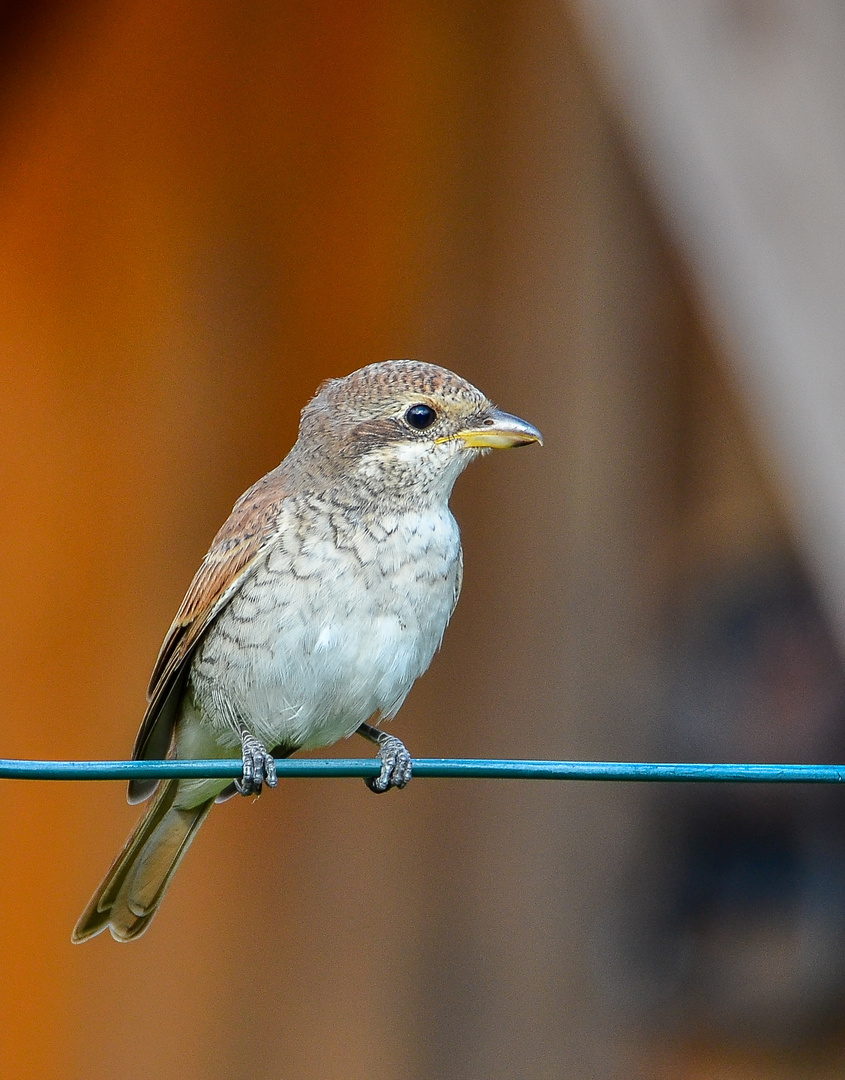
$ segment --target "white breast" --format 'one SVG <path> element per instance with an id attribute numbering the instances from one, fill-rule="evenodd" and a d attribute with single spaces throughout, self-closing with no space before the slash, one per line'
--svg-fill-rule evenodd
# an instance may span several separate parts
<path id="1" fill-rule="evenodd" d="M 460 582 L 460 545 L 457 524 L 446 506 L 385 517 L 365 529 L 345 522 L 342 530 L 327 516 L 315 516 L 306 529 L 294 521 L 282 521 L 277 542 L 208 632 L 192 668 L 193 697 L 202 715 L 228 744 L 233 734 L 213 705 L 211 688 L 223 689 L 240 716 L 268 747 L 283 743 L 305 748 L 323 746 L 351 733 L 376 712 L 389 719 L 398 710 L 416 678 L 427 669 L 438 647 L 455 603 Z"/>

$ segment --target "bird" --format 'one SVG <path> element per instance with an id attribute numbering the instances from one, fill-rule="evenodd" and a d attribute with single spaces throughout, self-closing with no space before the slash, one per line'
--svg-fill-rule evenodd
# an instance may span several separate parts
<path id="1" fill-rule="evenodd" d="M 277 784 L 275 759 L 330 744 L 357 732 L 378 746 L 380 773 L 366 782 L 377 793 L 406 786 L 412 774 L 412 758 L 402 742 L 377 725 L 393 719 L 417 678 L 428 670 L 462 590 L 463 559 L 458 526 L 448 506 L 455 480 L 471 461 L 491 450 L 543 442 L 536 427 L 495 407 L 479 389 L 448 369 L 413 359 L 376 362 L 323 384 L 302 411 L 297 440 L 283 462 L 243 493 L 211 544 L 166 635 L 150 678 L 146 710 L 133 748 L 133 760 L 230 758 L 241 754 L 240 779 L 132 779 L 129 784 L 129 803 L 152 800 L 73 929 L 72 942 L 81 943 L 108 928 L 116 941 L 133 941 L 148 929 L 175 872 L 212 806 L 238 793 L 249 797 Z"/>

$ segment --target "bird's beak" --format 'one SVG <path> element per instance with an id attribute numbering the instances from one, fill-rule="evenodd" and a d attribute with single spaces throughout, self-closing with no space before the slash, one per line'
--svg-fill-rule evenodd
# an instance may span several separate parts
<path id="1" fill-rule="evenodd" d="M 465 446 L 472 448 L 510 448 L 535 443 L 542 445 L 542 436 L 538 429 L 520 418 L 496 409 L 490 411 L 479 426 L 465 429 L 458 432 L 453 438 L 462 440 Z"/>

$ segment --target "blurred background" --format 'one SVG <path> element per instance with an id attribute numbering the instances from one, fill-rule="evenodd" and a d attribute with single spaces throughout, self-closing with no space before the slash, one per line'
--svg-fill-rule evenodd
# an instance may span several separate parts
<path id="1" fill-rule="evenodd" d="M 0 7 L 0 665 L 2 754 L 21 757 L 124 758 L 131 748 L 158 645 L 208 543 L 237 496 L 290 448 L 301 407 L 321 380 L 383 358 L 413 356 L 452 367 L 545 432 L 545 449 L 489 458 L 461 480 L 453 502 L 465 539 L 465 592 L 437 660 L 394 725 L 415 755 L 835 762 L 845 757 L 845 302 L 845 12 L 834 0 L 493 0 L 177 1 L 7 0 Z M 119 1077 L 485 1080 L 820 1078 L 845 1075 L 845 807 L 836 789 L 421 781 L 378 800 L 358 780 L 289 781 L 259 801 L 233 800 L 211 815 L 150 933 L 135 945 L 69 945 L 72 925 L 136 817 L 119 784 L 1 784 L 0 1076 L 84 1080 Z M 360 740 L 332 752 L 363 756 Z"/>

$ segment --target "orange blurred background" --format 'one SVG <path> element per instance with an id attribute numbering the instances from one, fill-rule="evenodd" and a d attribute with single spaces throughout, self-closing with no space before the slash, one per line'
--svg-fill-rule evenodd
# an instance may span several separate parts
<path id="1" fill-rule="evenodd" d="M 208 543 L 237 496 L 288 451 L 301 407 L 322 379 L 386 357 L 413 356 L 452 367 L 545 432 L 545 449 L 483 462 L 462 481 L 454 503 L 465 534 L 465 594 L 432 671 L 420 682 L 394 727 L 416 756 L 642 758 L 657 754 L 666 691 L 666 613 L 703 575 L 793 549 L 775 478 L 758 453 L 682 266 L 667 242 L 566 5 L 376 0 L 280 3 L 43 1 L 29 14 L 8 4 L 0 110 L 0 477 L 2 753 L 9 758 L 124 758 L 130 750 L 159 642 Z M 619 868 L 648 842 L 651 805 L 642 788 L 417 781 L 404 793 L 373 800 L 360 781 L 288 781 L 259 801 L 234 800 L 213 813 L 148 936 L 125 948 L 104 935 L 82 949 L 69 945 L 72 925 L 136 816 L 117 783 L 0 784 L 0 851 L 5 883 L 0 939 L 0 1069 L 4 1078 L 292 1077 L 541 1078 L 634 1076 L 674 1075 L 753 1075 L 769 1075 L 765 1047 L 684 1037 L 683 1026 L 644 1025 L 618 999 L 609 925 L 625 894 Z M 367 748 L 347 743 L 333 752 L 360 757 Z"/>

